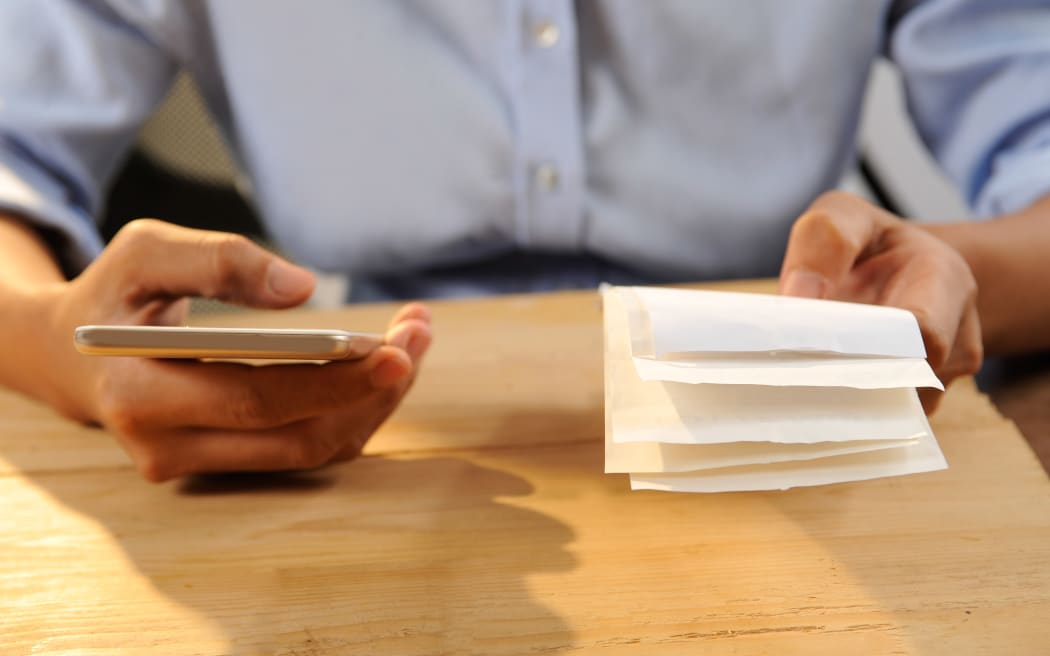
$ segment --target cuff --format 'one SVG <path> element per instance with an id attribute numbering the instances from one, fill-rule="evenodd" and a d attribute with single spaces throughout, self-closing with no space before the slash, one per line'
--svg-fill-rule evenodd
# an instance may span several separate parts
<path id="1" fill-rule="evenodd" d="M 1025 139 L 1023 144 L 999 155 L 994 159 L 991 173 L 974 202 L 974 209 L 981 216 L 988 217 L 1011 213 L 1021 210 L 1050 193 L 1050 123 L 1046 123 Z"/>
<path id="2" fill-rule="evenodd" d="M 0 209 L 23 217 L 34 227 L 57 239 L 50 240 L 56 247 L 56 255 L 66 275 L 72 277 L 79 273 L 101 252 L 103 245 L 93 220 L 88 213 L 71 202 L 65 189 L 52 178 L 34 167 L 14 159 L 0 155 Z"/>

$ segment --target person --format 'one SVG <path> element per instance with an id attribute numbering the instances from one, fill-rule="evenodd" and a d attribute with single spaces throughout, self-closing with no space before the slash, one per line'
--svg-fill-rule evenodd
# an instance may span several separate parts
<path id="1" fill-rule="evenodd" d="M 312 367 L 253 368 L 229 364 L 79 357 L 70 342 L 74 325 L 92 323 L 172 324 L 186 318 L 186 297 L 205 296 L 262 308 L 290 308 L 309 298 L 313 274 L 235 235 L 187 230 L 155 220 L 133 221 L 103 248 L 92 222 L 108 179 L 136 130 L 182 68 L 192 73 L 250 182 L 253 198 L 275 240 L 300 263 L 353 273 L 356 299 L 407 298 L 633 283 L 779 274 L 782 293 L 901 306 L 916 313 L 932 365 L 944 382 L 978 369 L 983 351 L 1012 352 L 1048 346 L 1045 255 L 1050 243 L 1050 14 L 1043 0 L 800 3 L 555 1 L 316 2 L 167 0 L 10 0 L 0 5 L 0 301 L 5 354 L 0 361 L 0 383 L 45 401 L 71 418 L 111 428 L 146 478 L 155 481 L 197 472 L 311 467 L 353 456 L 405 394 L 431 341 L 428 309 L 411 303 L 394 315 L 383 347 L 364 361 Z M 924 139 L 985 221 L 919 226 L 833 188 L 852 152 L 857 115 L 869 67 L 882 51 L 902 70 L 913 118 Z"/>

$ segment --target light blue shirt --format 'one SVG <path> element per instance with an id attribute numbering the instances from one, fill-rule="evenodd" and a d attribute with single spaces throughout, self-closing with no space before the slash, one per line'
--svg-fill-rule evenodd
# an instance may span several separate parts
<path id="1" fill-rule="evenodd" d="M 590 285 L 603 278 L 653 280 L 762 276 L 776 273 L 792 220 L 821 192 L 835 186 L 852 155 L 862 94 L 872 60 L 885 52 L 899 65 L 920 135 L 978 212 L 987 215 L 1017 210 L 1050 191 L 1050 4 L 1045 0 L 933 0 L 905 3 L 873 0 L 619 0 L 570 2 L 563 0 L 310 1 L 4 0 L 0 5 L 0 202 L 65 236 L 63 256 L 71 272 L 83 267 L 102 248 L 93 223 L 108 179 L 143 121 L 162 98 L 180 66 L 192 73 L 243 169 L 267 228 L 285 250 L 303 263 L 379 281 L 404 296 Z"/>

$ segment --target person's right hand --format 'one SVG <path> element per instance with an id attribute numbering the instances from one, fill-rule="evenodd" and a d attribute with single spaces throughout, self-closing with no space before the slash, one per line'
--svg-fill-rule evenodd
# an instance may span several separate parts
<path id="1" fill-rule="evenodd" d="M 956 378 L 976 373 L 982 363 L 983 347 L 977 301 L 977 283 L 967 261 L 952 246 L 914 224 L 849 193 L 835 190 L 821 195 L 796 221 L 792 228 L 781 271 L 780 288 L 785 295 L 822 298 L 899 307 L 914 313 L 925 347 L 929 364 L 946 387 Z M 928 415 L 936 409 L 943 393 L 932 389 L 921 389 L 918 394 Z"/>
<path id="2" fill-rule="evenodd" d="M 180 325 L 188 313 L 188 297 L 199 296 L 260 308 L 286 308 L 299 305 L 311 295 L 315 282 L 311 273 L 289 263 L 238 235 L 181 228 L 155 220 L 138 220 L 125 227 L 91 266 L 55 293 L 47 329 L 52 404 L 72 418 L 101 425 L 113 432 L 145 478 L 155 482 L 193 473 L 302 469 L 356 456 L 379 425 L 390 415 L 407 391 L 431 339 L 428 308 L 417 303 L 406 306 L 395 315 L 386 334 L 386 344 L 360 361 L 262 366 L 197 361 L 84 356 L 76 352 L 71 339 L 76 326 L 86 324 Z"/>

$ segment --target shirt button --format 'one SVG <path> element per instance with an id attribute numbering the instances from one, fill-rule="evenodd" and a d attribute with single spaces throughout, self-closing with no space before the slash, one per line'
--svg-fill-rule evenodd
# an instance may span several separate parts
<path id="1" fill-rule="evenodd" d="M 548 163 L 544 163 L 537 166 L 534 173 L 534 179 L 539 188 L 545 191 L 553 191 L 558 188 L 560 181 L 560 174 L 558 169 L 553 165 Z"/>
<path id="2" fill-rule="evenodd" d="M 536 23 L 533 29 L 533 36 L 536 43 L 539 47 L 546 49 L 551 48 L 557 44 L 560 38 L 560 30 L 554 22 L 547 20 Z"/>

